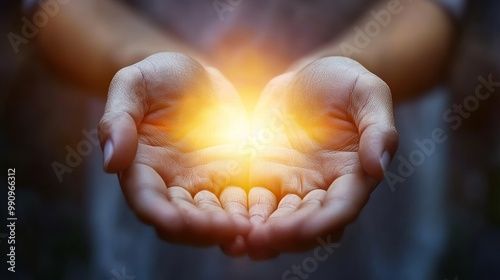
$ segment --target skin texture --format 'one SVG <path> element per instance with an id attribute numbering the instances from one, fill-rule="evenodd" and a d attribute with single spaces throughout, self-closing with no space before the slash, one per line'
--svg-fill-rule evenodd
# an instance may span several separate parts
<path id="1" fill-rule="evenodd" d="M 232 122 L 242 116 L 243 107 L 235 90 L 220 73 L 212 69 L 206 69 L 193 59 L 179 53 L 160 53 L 118 72 L 111 84 L 106 110 L 99 127 L 101 142 L 108 156 L 105 167 L 107 172 L 120 172 L 120 184 L 130 206 L 141 220 L 155 227 L 160 237 L 171 242 L 203 246 L 212 245 L 235 239 L 237 235 L 246 234 L 250 228 L 246 213 L 233 202 L 241 194 L 246 203 L 246 193 L 238 188 L 224 188 L 231 184 L 241 186 L 245 173 L 241 171 L 234 173 L 228 181 L 218 181 L 220 170 L 225 170 L 236 164 L 239 169 L 244 170 L 245 160 L 236 161 L 232 153 L 237 142 L 236 138 L 216 138 L 201 142 L 208 134 L 221 135 L 236 128 Z"/>
<path id="2" fill-rule="evenodd" d="M 265 259 L 276 255 L 280 252 L 302 251 L 315 246 L 317 237 L 339 237 L 345 226 L 356 218 L 383 175 L 383 167 L 380 160 L 382 153 L 387 152 L 391 157 L 396 151 L 398 138 L 394 125 L 392 111 L 382 110 L 392 106 L 390 91 L 386 84 L 355 61 L 341 57 L 318 59 L 300 71 L 285 74 L 274 79 L 264 91 L 257 106 L 254 120 L 254 131 L 273 131 L 271 140 L 256 152 L 251 161 L 249 174 L 250 190 L 248 199 L 250 217 L 253 227 L 247 239 L 250 256 L 256 259 Z M 281 112 L 281 119 L 276 123 L 276 112 Z"/>
<path id="3" fill-rule="evenodd" d="M 224 61 L 210 61 L 156 28 L 145 19 L 119 3 L 111 0 L 74 1 L 62 6 L 59 11 L 39 33 L 37 40 L 47 59 L 61 75 L 83 87 L 107 97 L 106 110 L 99 127 L 105 171 L 118 174 L 123 192 L 129 205 L 141 220 L 155 227 L 160 237 L 170 242 L 201 246 L 220 244 L 226 254 L 236 256 L 248 253 L 253 259 L 267 259 L 284 252 L 305 250 L 316 245 L 316 237 L 330 235 L 332 242 L 340 237 L 343 229 L 356 218 L 374 188 L 382 177 L 382 154 L 386 151 L 385 164 L 395 152 L 397 141 L 392 114 L 391 90 L 394 101 L 402 100 L 428 88 L 441 79 L 451 52 L 455 30 L 449 18 L 436 4 L 425 0 L 408 2 L 401 13 L 393 16 L 391 23 L 360 52 L 350 55 L 351 59 L 335 57 L 344 55 L 338 47 L 342 41 L 352 42 L 354 31 L 296 62 L 291 71 L 275 78 L 271 76 L 261 78 L 271 81 L 262 93 L 249 125 L 254 136 L 271 131 L 269 138 L 250 143 L 241 135 L 231 135 L 228 131 L 239 129 L 237 120 L 245 119 L 238 94 L 227 80 L 216 70 L 205 65 L 220 65 L 223 72 L 227 72 Z M 362 27 L 372 18 L 368 15 L 354 26 Z M 224 125 L 213 127 L 213 120 L 225 120 Z M 206 135 L 225 135 L 206 139 Z"/>
<path id="4" fill-rule="evenodd" d="M 129 205 L 143 221 L 154 226 L 160 236 L 167 241 L 201 246 L 219 244 L 228 255 L 237 256 L 248 252 L 254 259 L 266 259 L 282 252 L 304 250 L 314 246 L 315 238 L 329 234 L 340 235 L 343 227 L 357 216 L 383 174 L 380 158 L 385 151 L 393 155 L 398 144 L 391 110 L 383 111 L 373 107 L 385 108 L 391 104 L 390 91 L 384 82 L 350 59 L 338 57 L 320 59 L 296 73 L 289 73 L 274 79 L 264 91 L 251 122 L 254 135 L 269 127 L 274 129 L 271 141 L 259 146 L 253 144 L 251 153 L 241 152 L 242 135 L 237 134 L 232 137 L 216 137 L 240 129 L 245 112 L 236 92 L 220 73 L 205 67 L 185 55 L 174 53 L 159 53 L 122 70 L 113 79 L 105 113 L 100 124 L 101 141 L 107 155 L 105 168 L 109 172 L 119 172 L 120 183 Z M 217 180 L 219 174 L 233 164 L 240 169 L 223 182 Z M 289 116 L 276 122 L 275 110 Z M 199 142 L 208 135 L 216 135 L 212 140 Z"/>

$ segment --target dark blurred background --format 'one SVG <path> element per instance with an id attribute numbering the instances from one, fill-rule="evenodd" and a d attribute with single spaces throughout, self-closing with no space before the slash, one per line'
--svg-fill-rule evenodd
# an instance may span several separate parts
<path id="1" fill-rule="evenodd" d="M 95 275 L 105 275 L 103 279 L 120 279 L 122 266 L 111 262 L 103 264 L 102 251 L 106 244 L 97 242 L 93 235 L 97 230 L 92 218 L 97 213 L 112 215 L 95 209 L 96 203 L 89 193 L 92 181 L 87 174 L 100 171 L 101 166 L 91 166 L 89 162 L 100 163 L 100 147 L 93 145 L 90 155 L 63 177 L 61 183 L 53 170 L 53 162 L 64 162 L 68 152 L 67 147 L 75 149 L 86 137 L 83 131 L 92 131 L 97 125 L 96 112 L 102 111 L 103 100 L 81 92 L 78 88 L 60 78 L 43 58 L 34 41 L 22 46 L 22 51 L 15 53 L 6 35 L 13 30 L 20 30 L 22 10 L 18 1 L 3 0 L 0 5 L 0 32 L 3 36 L 0 45 L 0 127 L 1 185 L 6 186 L 6 168 L 16 168 L 16 205 L 18 221 L 16 225 L 16 278 L 6 271 L 6 239 L 1 239 L 0 247 L 1 279 L 94 279 Z M 450 140 L 437 149 L 444 149 L 440 160 L 433 163 L 433 157 L 425 165 L 441 164 L 446 172 L 442 174 L 444 200 L 437 201 L 430 199 L 417 207 L 436 207 L 431 203 L 440 203 L 439 211 L 446 223 L 444 232 L 434 233 L 431 226 L 427 232 L 432 238 L 434 234 L 444 234 L 436 246 L 443 248 L 432 260 L 433 268 L 429 279 L 500 279 L 500 99 L 497 91 L 455 131 L 450 130 Z M 451 64 L 447 82 L 451 91 L 447 94 L 446 108 L 463 103 L 464 99 L 475 91 L 479 74 L 486 78 L 490 73 L 495 81 L 500 81 L 500 2 L 492 0 L 476 0 L 468 2 L 456 54 Z M 378 259 L 361 251 L 336 255 L 320 266 L 335 267 L 335 262 L 345 264 L 353 271 L 360 270 L 374 276 L 385 274 L 377 270 L 393 270 L 389 261 L 382 265 L 384 258 L 405 258 L 417 252 L 420 248 L 407 248 L 407 254 L 391 256 L 391 247 L 404 245 L 378 243 L 380 252 Z M 151 273 L 141 277 L 142 272 L 131 267 L 125 267 L 128 275 L 134 275 L 138 279 L 204 279 L 203 274 L 195 271 L 202 266 L 206 272 L 215 264 L 190 265 L 193 255 L 203 255 L 204 249 L 187 249 L 183 251 L 176 246 L 166 245 L 162 252 L 182 252 L 163 259 L 150 260 L 160 265 L 176 259 L 171 278 L 164 275 Z M 397 214 L 399 207 L 409 206 L 413 191 L 403 182 L 392 194 L 385 182 L 375 191 L 373 200 L 383 196 L 395 201 L 377 222 L 380 229 L 379 234 L 396 230 L 391 224 L 396 220 L 409 218 Z M 282 272 L 309 254 L 298 256 L 284 256 L 275 263 L 257 264 L 247 259 L 229 263 L 236 276 L 239 268 L 242 272 L 241 280 L 246 270 L 262 270 L 263 279 L 281 279 Z M 356 243 L 372 246 L 368 240 L 357 239 L 355 229 L 364 227 L 355 224 L 344 234 L 353 236 L 341 241 L 340 250 Z M 310 279 L 357 279 L 351 274 L 339 273 L 335 278 L 330 270 L 321 268 Z M 4 223 L 6 215 L 6 187 L 1 187 L 1 222 L 0 233 L 7 233 Z M 147 249 L 128 253 L 117 249 L 109 254 L 127 254 L 147 256 Z M 425 279 L 415 271 L 408 270 L 406 279 Z M 428 133 L 420 135 L 410 134 L 420 139 L 428 137 Z M 376 209 L 372 202 L 366 208 Z M 118 196 L 120 205 L 124 205 L 123 199 Z M 418 223 L 410 218 L 406 223 Z M 106 184 L 92 187 L 107 188 Z M 103 274 L 96 273 L 103 266 Z M 205 279 L 219 279 L 207 275 Z M 367 219 L 361 216 L 357 223 Z M 129 238 L 122 242 L 135 242 Z M 404 103 L 399 110 L 406 110 Z M 402 130 L 413 129 L 409 125 Z M 127 219 L 134 218 L 129 212 Z M 415 126 L 423 125 L 417 120 Z M 418 173 L 412 176 L 427 176 Z M 153 233 L 147 238 L 155 238 Z M 356 260 L 366 258 L 363 262 Z"/>

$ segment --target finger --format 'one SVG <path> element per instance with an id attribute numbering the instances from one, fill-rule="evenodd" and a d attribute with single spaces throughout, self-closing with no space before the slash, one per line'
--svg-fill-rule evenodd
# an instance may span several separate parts
<path id="1" fill-rule="evenodd" d="M 238 228 L 244 231 L 244 236 L 247 235 L 251 228 L 248 211 L 247 194 L 243 189 L 231 186 L 223 190 L 220 196 L 220 200 L 223 207 L 233 218 Z M 221 245 L 221 249 L 227 256 L 236 257 L 244 255 L 248 250 L 244 237 L 240 235 L 235 240 Z"/>
<path id="2" fill-rule="evenodd" d="M 266 188 L 259 187 L 255 187 L 250 190 L 248 197 L 249 205 L 249 210 L 250 220 L 252 224 L 256 225 L 264 223 L 269 217 L 276 208 L 277 204 L 276 198 L 274 194 Z"/>
<path id="3" fill-rule="evenodd" d="M 294 236 L 297 232 L 295 230 L 303 226 L 302 221 L 308 217 L 308 215 L 315 213 L 321 206 L 326 193 L 324 190 L 317 189 L 310 192 L 301 200 L 298 196 L 288 203 L 280 203 L 280 205 L 275 213 L 277 213 L 281 208 L 285 208 L 287 210 L 281 210 L 283 215 L 282 217 L 273 217 L 274 215 L 268 220 L 269 225 L 274 228 L 274 233 L 280 233 L 275 236 L 282 235 L 287 235 L 293 232 Z M 281 233 L 276 231 L 281 229 Z M 279 223 L 280 227 L 276 227 Z"/>
<path id="4" fill-rule="evenodd" d="M 281 200 L 276 210 L 270 216 L 266 223 L 252 233 L 249 237 L 249 244 L 256 249 L 252 250 L 252 254 L 253 258 L 264 259 L 269 255 L 273 255 L 273 252 L 279 252 L 280 250 L 275 250 L 278 246 L 275 247 L 274 241 L 283 237 L 274 235 L 287 230 L 282 230 L 285 223 L 293 214 L 297 210 L 301 203 L 301 198 L 295 194 L 286 194 Z M 287 232 L 287 236 L 292 235 L 294 233 Z"/>
<path id="5" fill-rule="evenodd" d="M 266 247 L 269 243 L 269 232 L 265 228 L 265 223 L 269 217 L 275 210 L 277 206 L 276 196 L 266 188 L 259 187 L 255 187 L 250 190 L 248 196 L 250 221 L 252 224 L 252 229 L 248 236 L 249 255 L 253 258 L 268 256 L 267 250 L 269 251 Z M 274 253 L 270 254 L 274 256 Z"/>
<path id="6" fill-rule="evenodd" d="M 341 230 L 348 224 L 355 220 L 368 200 L 371 192 L 377 184 L 377 180 L 366 175 L 354 174 L 349 174 L 341 177 L 334 181 L 326 193 L 322 206 L 316 213 L 305 220 L 299 234 L 304 238 L 313 239 Z"/>
<path id="7" fill-rule="evenodd" d="M 239 235 L 233 240 L 229 242 L 221 244 L 220 247 L 222 251 L 225 254 L 231 257 L 239 257 L 245 255 L 247 252 L 247 247 L 245 242 L 245 238 L 243 236 Z"/>
<path id="8" fill-rule="evenodd" d="M 205 164 L 201 164 L 195 161 L 194 166 L 190 165 L 194 163 L 187 160 L 183 161 L 184 169 L 179 171 L 173 176 L 177 162 L 164 157 L 163 161 L 169 164 L 157 169 L 167 183 L 167 187 L 176 186 L 181 186 L 190 192 L 192 196 L 194 196 L 201 191 L 207 190 L 216 195 L 219 196 L 226 187 L 238 184 L 239 185 L 245 184 L 247 181 L 244 175 L 247 173 L 247 169 L 243 169 L 237 161 L 232 161 L 213 159 L 213 162 Z"/>
<path id="9" fill-rule="evenodd" d="M 371 176 L 378 179 L 382 178 L 389 164 L 390 160 L 396 152 L 398 141 L 398 136 L 395 127 L 392 107 L 392 100 L 390 90 L 384 82 L 373 74 L 367 72 L 358 76 L 352 93 L 351 104 L 353 112 L 354 120 L 361 136 L 360 140 L 359 153 L 360 161 L 365 171 Z"/>
<path id="10" fill-rule="evenodd" d="M 294 194 L 286 194 L 281 200 L 276 210 L 271 215 L 268 220 L 268 223 L 271 223 L 276 220 L 278 221 L 283 218 L 288 217 L 294 212 L 297 210 L 300 205 L 302 201 L 302 200 L 298 195 Z"/>
<path id="11" fill-rule="evenodd" d="M 120 179 L 120 184 L 125 197 L 128 204 L 140 220 L 147 224 L 151 225 L 167 236 L 173 236 L 182 235 L 186 226 L 180 213 L 174 205 L 168 201 L 166 191 L 167 189 L 162 179 L 153 169 L 148 166 L 140 164 L 132 164 L 129 168 L 122 172 Z"/>
<path id="12" fill-rule="evenodd" d="M 203 212 L 193 204 L 195 203 L 188 191 L 181 187 L 168 187 L 166 193 L 169 200 L 178 210 L 180 218 L 182 219 L 185 225 L 183 233 L 173 236 L 169 236 L 161 235 L 161 237 L 174 243 L 185 244 L 200 246 L 209 246 L 215 244 L 209 235 L 210 229 L 210 223 Z M 207 238 L 200 238 L 205 234 Z"/>
<path id="13" fill-rule="evenodd" d="M 274 213 L 266 224 L 269 227 L 270 245 L 274 250 L 284 252 L 292 252 L 303 251 L 315 246 L 315 240 L 309 236 L 300 234 L 306 220 L 315 215 L 317 211 L 321 208 L 322 203 L 326 194 L 326 191 L 318 189 L 308 193 L 302 200 L 298 201 L 298 205 L 291 205 L 291 209 L 294 207 L 293 211 L 288 210 L 288 213 L 280 218 L 272 220 Z M 280 202 L 281 207 L 286 207 L 285 205 Z M 296 200 L 291 203 L 297 204 L 297 200 Z M 277 209 L 281 209 L 279 205 Z"/>
<path id="14" fill-rule="evenodd" d="M 249 219 L 248 209 L 247 204 L 247 196 L 246 192 L 242 189 L 237 187 L 230 186 L 223 190 L 220 196 L 220 202 L 223 208 L 233 219 L 235 223 L 239 233 L 246 235 L 250 229 L 251 225 Z"/>
<path id="15" fill-rule="evenodd" d="M 159 53 L 151 56 L 133 65 L 124 68 L 117 72 L 111 83 L 104 115 L 99 125 L 101 147 L 104 151 L 104 168 L 106 172 L 115 173 L 125 169 L 132 161 L 136 153 L 138 141 L 137 134 L 137 126 L 142 122 L 149 110 L 153 111 L 167 107 L 172 111 L 171 116 L 166 122 L 173 123 L 180 123 L 176 119 L 186 119 L 194 114 L 196 106 L 189 106 L 189 101 L 195 100 L 199 104 L 200 100 L 210 88 L 205 70 L 200 64 L 185 55 L 173 53 Z M 198 98 L 186 99 L 186 92 L 196 93 Z"/>
<path id="16" fill-rule="evenodd" d="M 237 229 L 233 220 L 228 213 L 224 211 L 217 197 L 212 192 L 204 190 L 197 193 L 194 198 L 195 205 L 202 211 L 203 211 L 210 223 L 210 230 L 215 233 L 213 237 L 216 237 L 219 242 L 227 241 L 228 239 L 232 239 L 238 234 Z"/>
<path id="17" fill-rule="evenodd" d="M 215 217 L 216 221 L 212 220 L 211 215 L 213 211 L 209 213 L 204 209 L 199 208 L 196 204 L 196 202 L 191 196 L 188 191 L 181 187 L 169 187 L 167 190 L 167 195 L 169 199 L 179 210 L 179 212 L 186 226 L 182 236 L 176 236 L 175 242 L 180 243 L 199 246 L 209 246 L 225 242 L 236 237 L 236 232 L 232 232 L 227 229 L 231 227 L 220 228 L 216 228 L 216 225 L 224 225 L 225 221 L 217 221 L 220 217 Z M 211 202 L 201 202 L 205 204 L 204 208 L 211 208 L 207 205 Z"/>
<path id="18" fill-rule="evenodd" d="M 130 165 L 136 154 L 138 142 L 137 133 L 137 126 L 141 121 L 145 112 L 144 108 L 145 104 L 141 101 L 145 93 L 142 76 L 137 67 L 128 67 L 119 71 L 112 80 L 108 96 L 105 112 L 99 124 L 99 136 L 104 155 L 104 168 L 106 172 L 115 173 L 121 171 Z"/>

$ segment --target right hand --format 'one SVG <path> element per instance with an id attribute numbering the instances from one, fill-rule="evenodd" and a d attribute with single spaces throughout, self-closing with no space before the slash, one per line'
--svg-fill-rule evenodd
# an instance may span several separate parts
<path id="1" fill-rule="evenodd" d="M 254 133 L 264 136 L 251 162 L 249 177 L 249 215 L 253 227 L 246 240 L 250 257 L 254 259 L 266 259 L 274 257 L 283 252 L 303 251 L 316 247 L 318 237 L 335 242 L 340 238 L 345 227 L 359 215 L 374 189 L 383 178 L 384 172 L 397 147 L 398 138 L 394 124 L 390 89 L 384 82 L 357 62 L 345 57 L 325 57 L 316 60 L 301 69 L 286 73 L 272 80 L 264 90 L 257 105 L 253 119 Z"/>
<path id="2" fill-rule="evenodd" d="M 140 62 L 122 69 L 115 76 L 111 84 L 105 111 L 99 125 L 100 139 L 104 152 L 104 167 L 106 172 L 118 174 L 122 190 L 129 205 L 139 218 L 146 223 L 154 226 L 159 236 L 167 241 L 192 245 L 203 246 L 235 242 L 244 247 L 242 238 L 250 229 L 247 211 L 247 199 L 245 190 L 235 186 L 245 186 L 247 162 L 243 156 L 239 158 L 234 155 L 244 133 L 237 133 L 246 129 L 242 124 L 246 118 L 241 101 L 235 89 L 217 70 L 203 66 L 188 56 L 176 53 L 160 53 L 151 56 Z"/>

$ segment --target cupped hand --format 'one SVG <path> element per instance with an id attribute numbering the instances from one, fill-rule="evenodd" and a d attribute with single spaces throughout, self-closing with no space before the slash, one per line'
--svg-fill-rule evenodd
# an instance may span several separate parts
<path id="1" fill-rule="evenodd" d="M 139 218 L 155 228 L 160 237 L 171 242 L 202 246 L 206 246 L 230 242 L 241 245 L 241 236 L 248 233 L 250 226 L 247 216 L 247 193 L 239 187 L 247 183 L 247 159 L 234 153 L 244 134 L 245 113 L 237 93 L 228 81 L 216 70 L 203 66 L 191 58 L 178 53 L 158 53 L 138 63 L 120 70 L 115 76 L 110 87 L 106 109 L 99 126 L 100 138 L 104 153 L 104 165 L 107 172 L 118 173 L 121 187 L 129 205 Z"/>
<path id="2" fill-rule="evenodd" d="M 383 177 L 384 171 L 396 150 L 398 139 L 393 120 L 391 93 L 388 86 L 380 79 L 356 62 L 347 58 L 331 57 L 317 60 L 297 72 L 287 73 L 272 80 L 264 91 L 255 112 L 253 122 L 254 144 L 242 150 L 251 156 L 249 178 L 250 190 L 248 196 L 249 213 L 253 228 L 246 239 L 250 256 L 255 259 L 272 258 L 281 252 L 302 251 L 318 245 L 317 238 L 325 238 L 333 242 L 339 238 L 344 228 L 357 217 L 373 190 Z M 225 248 L 230 251 L 231 245 Z"/>
<path id="3" fill-rule="evenodd" d="M 357 63 L 347 58 L 326 58 L 315 61 L 300 71 L 285 74 L 271 81 L 264 91 L 252 119 L 252 125 L 249 131 L 243 107 L 235 90 L 225 78 L 214 69 L 204 67 L 188 57 L 178 54 L 165 53 L 152 56 L 117 73 L 111 85 L 105 114 L 100 122 L 100 137 L 104 150 L 106 171 L 119 173 L 120 184 L 130 206 L 142 220 L 154 226 L 161 237 L 168 241 L 193 245 L 223 244 L 221 249 L 233 257 L 248 251 L 252 258 L 263 259 L 275 256 L 281 252 L 304 250 L 313 247 L 318 237 L 338 238 L 344 227 L 358 215 L 373 189 L 380 180 L 397 146 L 397 136 L 393 124 L 391 94 L 385 83 Z"/>

